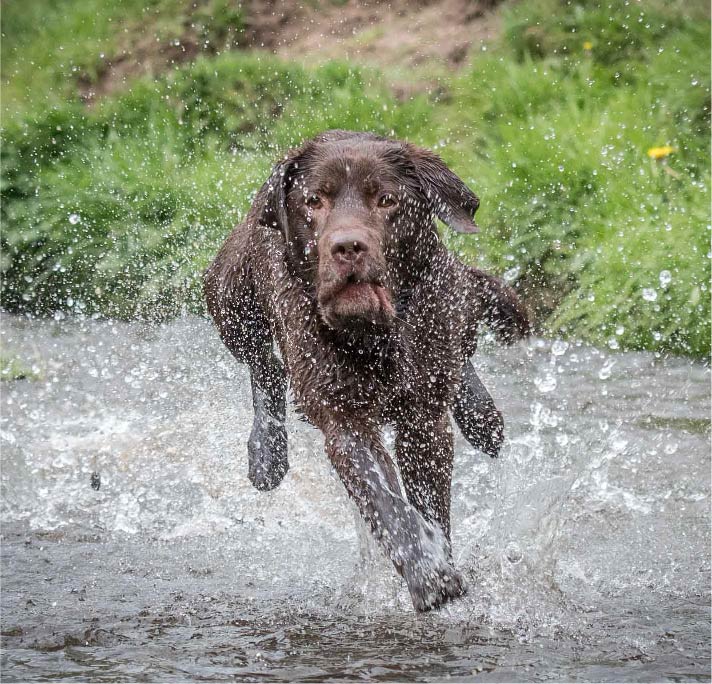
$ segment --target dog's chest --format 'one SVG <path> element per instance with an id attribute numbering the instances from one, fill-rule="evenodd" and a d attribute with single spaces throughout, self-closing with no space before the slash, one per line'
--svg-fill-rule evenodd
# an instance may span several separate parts
<path id="1" fill-rule="evenodd" d="M 344 348 L 323 342 L 316 355 L 307 349 L 298 350 L 292 349 L 287 362 L 293 394 L 296 404 L 311 422 L 319 424 L 322 415 L 342 416 L 346 419 L 377 419 L 393 401 L 403 401 L 408 388 L 416 386 L 409 378 L 411 364 L 401 350 L 397 349 L 395 344 L 375 347 L 365 340 L 356 341 Z"/>
<path id="2" fill-rule="evenodd" d="M 310 421 L 318 425 L 323 416 L 343 415 L 345 419 L 365 419 L 378 422 L 396 422 L 409 409 L 416 410 L 423 407 L 449 405 L 459 377 L 461 363 L 459 339 L 453 328 L 442 314 L 442 307 L 432 305 L 403 323 L 392 335 L 374 339 L 354 340 L 347 344 L 337 345 L 313 331 L 307 344 L 296 344 L 288 350 L 287 364 L 291 380 L 293 396 L 298 406 Z"/>
<path id="3" fill-rule="evenodd" d="M 461 372 L 463 319 L 467 305 L 446 256 L 435 276 L 421 281 L 409 294 L 404 308 L 398 312 L 398 322 L 391 334 L 364 340 L 336 341 L 325 332 L 313 301 L 301 287 L 295 287 L 286 273 L 276 273 L 269 303 L 274 335 L 279 344 L 289 374 L 293 397 L 298 407 L 311 422 L 317 425 L 341 415 L 346 419 L 364 419 L 390 422 L 398 419 L 405 407 L 449 406 Z"/>

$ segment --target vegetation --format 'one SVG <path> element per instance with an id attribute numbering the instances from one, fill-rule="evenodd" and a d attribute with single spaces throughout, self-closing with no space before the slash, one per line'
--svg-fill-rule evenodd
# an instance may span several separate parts
<path id="1" fill-rule="evenodd" d="M 475 169 L 484 201 L 481 222 L 496 234 L 483 237 L 477 247 L 532 295 L 549 330 L 620 348 L 645 348 L 703 355 L 708 353 L 710 336 L 709 249 L 709 65 L 699 57 L 709 49 L 709 23 L 681 12 L 681 7 L 654 2 L 602 5 L 592 2 L 575 5 L 551 1 L 521 3 L 507 16 L 506 47 L 476 64 L 461 80 L 448 124 L 452 130 L 470 130 L 459 150 L 457 165 Z M 665 145 L 674 151 L 665 158 L 650 159 L 648 151 Z"/>
<path id="2" fill-rule="evenodd" d="M 2 306 L 46 314 L 58 309 L 115 316 L 158 318 L 201 309 L 198 276 L 265 177 L 280 151 L 323 129 L 335 127 L 376 131 L 435 147 L 482 198 L 481 236 L 445 237 L 465 257 L 506 275 L 528 298 L 543 330 L 613 347 L 706 355 L 710 345 L 709 241 L 709 61 L 709 21 L 706 3 L 527 0 L 504 7 L 503 37 L 454 76 L 442 77 L 437 96 L 426 93 L 398 101 L 378 72 L 334 62 L 308 69 L 241 47 L 244 18 L 225 0 L 214 0 L 191 14 L 179 0 L 125 0 L 115 3 L 38 0 L 29 8 L 13 0 L 3 5 Z M 122 87 L 108 88 L 105 75 L 130 40 L 137 51 L 148 38 L 194 46 L 190 59 L 161 56 L 150 69 L 123 75 Z"/>
<path id="3" fill-rule="evenodd" d="M 0 349 L 0 381 L 29 380 L 35 380 L 41 377 L 38 367 L 34 365 L 30 367 L 23 362 L 17 355 L 7 353 L 4 349 Z"/>

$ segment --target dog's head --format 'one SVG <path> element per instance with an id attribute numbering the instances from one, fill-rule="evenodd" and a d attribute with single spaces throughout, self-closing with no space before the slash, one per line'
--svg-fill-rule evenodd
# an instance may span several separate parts
<path id="1" fill-rule="evenodd" d="M 263 192 L 264 202 L 260 218 L 264 224 L 282 232 L 287 245 L 290 270 L 311 286 L 322 319 L 329 327 L 339 330 L 368 330 L 371 326 L 388 327 L 395 316 L 395 302 L 403 290 L 422 274 L 437 237 L 434 216 L 459 232 L 477 232 L 473 217 L 480 201 L 437 155 L 409 144 L 364 133 L 331 130 L 306 143 L 277 164 Z"/>

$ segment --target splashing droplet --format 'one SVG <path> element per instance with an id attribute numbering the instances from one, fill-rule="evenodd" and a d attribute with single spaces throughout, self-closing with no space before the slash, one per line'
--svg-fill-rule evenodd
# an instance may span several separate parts
<path id="1" fill-rule="evenodd" d="M 510 542 L 505 549 L 505 555 L 508 561 L 513 564 L 517 564 L 521 561 L 523 557 L 523 553 L 519 545 L 515 542 Z"/>
<path id="2" fill-rule="evenodd" d="M 606 380 L 611 377 L 612 369 L 616 362 L 615 360 L 609 359 L 603 366 L 600 370 L 597 377 L 601 380 Z"/>
<path id="3" fill-rule="evenodd" d="M 543 377 L 539 377 L 535 378 L 534 382 L 538 390 L 542 393 L 547 393 L 553 391 L 557 385 L 557 381 L 556 377 L 552 374 L 548 374 Z"/>
<path id="4" fill-rule="evenodd" d="M 568 342 L 561 340 L 555 340 L 552 344 L 551 349 L 551 353 L 556 356 L 560 356 L 565 353 L 569 346 Z"/>

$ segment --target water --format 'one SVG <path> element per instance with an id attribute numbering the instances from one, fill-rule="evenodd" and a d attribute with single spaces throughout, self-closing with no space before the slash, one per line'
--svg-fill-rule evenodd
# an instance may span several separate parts
<path id="1" fill-rule="evenodd" d="M 189 318 L 161 326 L 90 321 L 31 321 L 5 316 L 1 342 L 40 368 L 41 379 L 2 384 L 2 674 L 5 681 L 62 679 L 67 681 L 200 680 L 324 681 L 334 679 L 500 681 L 710 681 L 710 372 L 705 366 L 680 359 L 659 360 L 648 354 L 628 354 L 536 340 L 511 350 L 485 346 L 475 363 L 507 419 L 508 440 L 498 461 L 482 456 L 457 436 L 453 496 L 454 554 L 471 587 L 468 596 L 433 614 L 414 615 L 405 586 L 369 539 L 324 456 L 321 434 L 289 415 L 291 469 L 281 486 L 272 493 L 259 493 L 247 482 L 246 445 L 252 418 L 247 373 L 231 359 L 207 321 Z M 90 486 L 93 472 L 100 473 L 100 489 Z"/>

